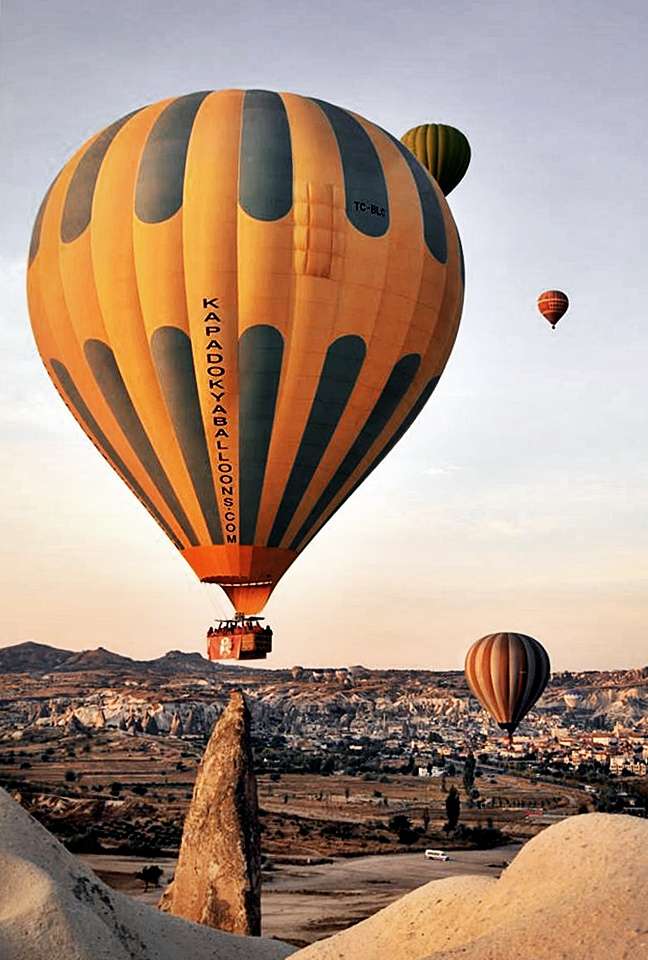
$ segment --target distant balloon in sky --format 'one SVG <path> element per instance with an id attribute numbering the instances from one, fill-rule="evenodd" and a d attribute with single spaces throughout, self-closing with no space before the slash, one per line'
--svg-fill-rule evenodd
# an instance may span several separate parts
<path id="1" fill-rule="evenodd" d="M 446 197 L 463 178 L 468 168 L 471 157 L 471 149 L 468 141 L 464 134 L 453 126 L 442 124 L 423 124 L 409 130 L 400 138 L 439 184 Z"/>
<path id="2" fill-rule="evenodd" d="M 194 93 L 148 105 L 111 124 L 83 145 L 57 175 L 38 212 L 31 241 L 27 294 L 37 347 L 53 383 L 80 426 L 204 582 L 220 584 L 241 616 L 261 612 L 274 587 L 302 550 L 405 433 L 432 394 L 452 349 L 462 310 L 464 279 L 460 241 L 452 215 L 439 189 L 401 142 L 369 121 L 327 102 L 287 93 L 231 90 Z M 261 628 L 253 621 L 239 631 L 245 642 Z M 228 624 L 216 636 L 235 647 Z"/>
<path id="3" fill-rule="evenodd" d="M 502 729 L 506 730 L 511 737 L 516 728 L 541 695 L 549 679 L 551 670 L 549 658 L 542 645 L 532 637 L 516 633 L 496 633 L 484 637 L 474 643 L 469 650 L 465 662 L 465 677 L 473 693 Z"/>
<path id="4" fill-rule="evenodd" d="M 569 307 L 569 300 L 567 296 L 564 292 L 557 290 L 548 290 L 540 294 L 537 301 L 537 305 L 540 312 L 551 325 L 553 329 Z"/>

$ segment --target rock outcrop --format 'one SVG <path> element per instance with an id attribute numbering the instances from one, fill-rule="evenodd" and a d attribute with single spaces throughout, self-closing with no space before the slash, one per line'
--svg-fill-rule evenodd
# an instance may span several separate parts
<path id="1" fill-rule="evenodd" d="M 75 713 L 72 713 L 65 727 L 65 734 L 68 736 L 74 736 L 88 733 L 88 728 L 83 724 Z"/>
<path id="2" fill-rule="evenodd" d="M 121 729 L 139 735 L 153 715 L 159 736 L 208 737 L 222 709 L 233 682 L 244 690 L 257 734 L 316 738 L 320 729 L 340 729 L 357 738 L 371 735 L 379 723 L 392 730 L 406 722 L 412 738 L 427 741 L 440 725 L 461 725 L 475 710 L 461 671 L 443 672 L 371 670 L 361 667 L 309 669 L 297 665 L 290 670 L 251 669 L 240 664 L 218 665 L 198 655 L 174 651 L 152 661 L 133 660 L 101 649 L 74 653 L 30 642 L 0 649 L 0 697 L 4 704 L 0 722 L 0 741 L 34 723 L 39 728 L 58 727 L 64 730 L 73 713 L 87 729 Z M 554 674 L 537 709 L 538 716 L 550 714 L 556 726 L 572 724 L 610 730 L 617 724 L 639 731 L 648 730 L 648 667 L 629 670 Z"/>
<path id="3" fill-rule="evenodd" d="M 174 713 L 171 723 L 170 730 L 169 729 L 170 736 L 177 737 L 182 737 L 184 733 L 184 728 L 179 713 Z"/>
<path id="4" fill-rule="evenodd" d="M 176 915 L 229 932 L 250 935 L 260 935 L 261 927 L 260 893 L 261 889 L 260 844 L 256 781 L 254 773 L 250 728 L 250 716 L 242 693 L 236 691 L 214 729 L 197 774 L 192 800 L 185 822 L 180 853 L 174 879 L 161 901 L 160 908 Z"/>
<path id="5" fill-rule="evenodd" d="M 245 938 L 199 926 L 168 915 L 109 888 L 15 802 L 0 788 L 0 957 L 4 960 L 179 960 L 281 960 L 295 949 L 278 941 Z"/>

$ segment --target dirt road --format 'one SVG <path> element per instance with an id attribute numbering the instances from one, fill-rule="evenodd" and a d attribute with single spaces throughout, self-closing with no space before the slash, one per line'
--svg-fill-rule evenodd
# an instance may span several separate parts
<path id="1" fill-rule="evenodd" d="M 335 860 L 332 864 L 302 867 L 282 866 L 263 882 L 263 934 L 303 942 L 310 942 L 332 934 L 371 915 L 404 894 L 432 880 L 465 874 L 498 876 L 503 868 L 520 849 L 520 845 L 511 845 L 487 851 L 459 851 L 448 862 L 426 860 L 422 853 Z"/>
<path id="2" fill-rule="evenodd" d="M 520 849 L 520 844 L 499 847 L 488 851 L 466 851 L 450 852 L 451 859 L 446 862 L 426 860 L 422 853 L 343 859 L 320 865 L 277 865 L 269 872 L 264 872 L 262 908 L 264 935 L 303 944 L 331 935 L 371 915 L 404 894 L 432 880 L 465 874 L 497 876 Z M 99 855 L 85 855 L 80 858 L 111 886 L 151 904 L 156 904 L 162 890 L 144 891 L 143 885 L 133 875 L 148 863 L 155 862 L 164 870 L 163 884 L 171 878 L 176 863 L 171 859 L 151 861 L 136 858 Z"/>

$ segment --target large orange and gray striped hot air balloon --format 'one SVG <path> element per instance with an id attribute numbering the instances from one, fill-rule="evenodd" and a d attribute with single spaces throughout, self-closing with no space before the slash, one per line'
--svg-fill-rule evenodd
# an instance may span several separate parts
<path id="1" fill-rule="evenodd" d="M 195 93 L 149 105 L 113 123 L 90 140 L 62 168 L 43 201 L 33 230 L 28 275 L 29 306 L 37 345 L 51 379 L 83 430 L 156 520 L 202 581 L 220 584 L 241 614 L 259 613 L 282 575 L 325 523 L 406 432 L 434 390 L 453 346 L 462 308 L 463 266 L 459 237 L 449 208 L 435 183 L 399 141 L 369 121 L 329 103 L 292 94 L 229 90 Z"/>
<path id="2" fill-rule="evenodd" d="M 507 730 L 510 738 L 520 722 L 540 697 L 550 677 L 550 660 L 542 645 L 532 637 L 517 633 L 495 633 L 484 637 L 474 643 L 469 650 L 465 662 L 465 676 L 473 693 L 502 729 Z"/>
<path id="3" fill-rule="evenodd" d="M 465 175 L 471 159 L 471 147 L 466 137 L 459 129 L 445 124 L 427 123 L 412 128 L 403 135 L 401 140 L 435 179 L 446 196 L 455 188 Z"/>
<path id="4" fill-rule="evenodd" d="M 567 296 L 564 292 L 557 290 L 547 290 L 540 294 L 537 301 L 537 305 L 540 312 L 543 316 L 550 324 L 553 330 L 568 308 L 569 306 L 569 300 Z"/>

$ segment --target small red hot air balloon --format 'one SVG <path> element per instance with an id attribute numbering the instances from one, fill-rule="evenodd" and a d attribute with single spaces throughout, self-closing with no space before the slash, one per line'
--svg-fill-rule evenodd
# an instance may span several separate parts
<path id="1" fill-rule="evenodd" d="M 537 305 L 540 312 L 551 325 L 553 329 L 569 307 L 569 300 L 567 296 L 564 292 L 557 290 L 548 290 L 540 294 L 537 301 Z"/>

